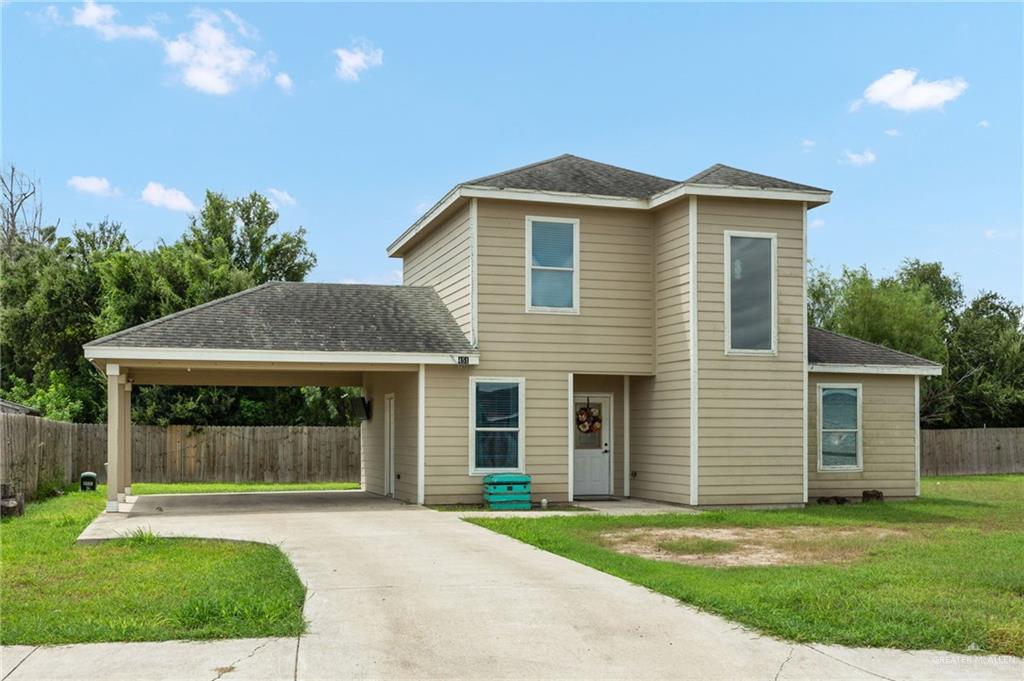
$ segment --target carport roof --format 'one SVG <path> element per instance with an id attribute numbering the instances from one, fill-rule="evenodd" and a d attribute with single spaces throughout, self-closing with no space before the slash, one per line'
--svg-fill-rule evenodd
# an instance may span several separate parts
<path id="1" fill-rule="evenodd" d="M 97 350 L 117 348 L 203 349 L 277 352 L 382 353 L 465 355 L 477 354 L 434 289 L 428 287 L 283 282 L 271 282 L 96 339 L 85 345 L 86 355 L 98 356 Z"/>

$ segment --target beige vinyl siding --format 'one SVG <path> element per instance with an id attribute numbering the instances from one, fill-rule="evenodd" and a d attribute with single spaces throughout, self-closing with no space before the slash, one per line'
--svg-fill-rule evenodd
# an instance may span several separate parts
<path id="1" fill-rule="evenodd" d="M 626 473 L 624 466 L 624 394 L 623 390 L 624 376 L 592 375 L 585 375 L 581 374 L 574 376 L 574 391 L 577 396 L 585 396 L 589 394 L 610 394 L 612 398 L 612 464 L 613 468 L 612 493 L 621 496 L 623 492 L 623 478 Z"/>
<path id="2" fill-rule="evenodd" d="M 689 503 L 690 374 L 689 323 L 689 201 L 681 201 L 654 214 L 653 273 L 655 289 L 655 322 L 656 376 L 634 377 L 631 381 L 631 469 L 637 476 L 631 480 L 630 496 L 682 503 Z"/>
<path id="3" fill-rule="evenodd" d="M 377 372 L 364 374 L 364 394 L 371 404 L 371 419 L 364 421 L 361 427 L 361 443 L 362 477 L 364 489 L 377 494 L 383 494 L 385 489 L 384 480 L 385 453 L 384 449 L 385 395 L 391 393 L 395 395 L 395 472 L 397 476 L 395 487 L 395 498 L 415 503 L 417 494 L 417 412 L 418 378 L 416 373 L 402 372 Z"/>
<path id="4" fill-rule="evenodd" d="M 864 490 L 881 490 L 886 497 L 914 497 L 916 481 L 915 432 L 917 425 L 915 411 L 915 380 L 913 376 L 810 373 L 809 378 L 808 403 L 808 472 L 808 497 L 841 496 L 859 498 Z M 862 446 L 863 470 L 855 472 L 818 472 L 819 433 L 818 428 L 818 384 L 861 384 Z"/>
<path id="5" fill-rule="evenodd" d="M 640 211 L 550 205 L 490 200 L 477 201 L 479 367 L 428 367 L 426 379 L 426 470 L 425 491 L 428 503 L 481 501 L 481 477 L 469 475 L 469 376 L 521 377 L 526 379 L 526 471 L 534 477 L 534 499 L 565 500 L 568 492 L 569 372 L 593 374 L 650 374 L 653 370 L 653 294 L 650 216 Z M 529 215 L 580 220 L 580 314 L 526 313 L 525 216 Z"/>
<path id="6" fill-rule="evenodd" d="M 470 206 L 467 204 L 434 230 L 425 238 L 414 246 L 403 259 L 403 284 L 411 286 L 433 286 L 467 337 L 471 337 L 472 313 L 471 290 L 471 261 L 472 245 L 470 223 Z"/>
<path id="7" fill-rule="evenodd" d="M 803 282 L 804 272 L 803 207 L 800 203 L 699 197 L 697 204 L 698 242 L 697 274 L 698 320 L 699 505 L 797 503 L 803 501 L 803 377 L 805 352 Z M 772 233 L 777 236 L 777 356 L 742 356 L 725 354 L 725 286 L 724 239 L 726 230 Z"/>

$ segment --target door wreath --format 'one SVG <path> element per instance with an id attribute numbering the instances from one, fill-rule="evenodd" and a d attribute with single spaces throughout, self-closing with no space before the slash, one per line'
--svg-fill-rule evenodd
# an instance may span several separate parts
<path id="1" fill-rule="evenodd" d="M 577 412 L 577 427 L 580 432 L 585 433 L 595 433 L 600 431 L 602 426 L 602 420 L 599 407 L 591 407 L 588 399 L 588 404 L 579 408 Z"/>

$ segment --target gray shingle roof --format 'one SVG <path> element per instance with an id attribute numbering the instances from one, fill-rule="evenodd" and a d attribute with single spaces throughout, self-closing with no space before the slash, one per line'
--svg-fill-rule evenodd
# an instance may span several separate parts
<path id="1" fill-rule="evenodd" d="M 707 185 L 767 189 L 783 189 L 828 192 L 819 188 L 747 171 L 721 164 L 716 164 L 681 182 L 594 161 L 569 154 L 560 156 L 466 182 L 461 185 L 514 189 L 561 192 L 644 199 L 648 198 L 682 184 Z"/>
<path id="2" fill-rule="evenodd" d="M 833 364 L 879 366 L 936 367 L 940 365 L 916 356 L 901 352 L 876 344 L 812 327 L 808 327 L 808 363 L 813 364 Z"/>
<path id="3" fill-rule="evenodd" d="M 675 186 L 679 182 L 594 161 L 569 154 L 564 154 L 560 156 L 466 182 L 462 185 L 515 189 L 564 192 L 630 198 L 645 198 Z"/>
<path id="4" fill-rule="evenodd" d="M 279 350 L 320 352 L 378 352 L 472 354 L 473 350 L 449 311 L 431 287 L 272 282 L 157 319 L 90 342 L 88 346 Z"/>
<path id="5" fill-rule="evenodd" d="M 766 189 L 783 189 L 828 192 L 828 190 L 797 183 L 736 168 L 721 164 L 716 164 L 683 181 L 686 184 L 709 185 L 737 187 L 748 187 Z"/>

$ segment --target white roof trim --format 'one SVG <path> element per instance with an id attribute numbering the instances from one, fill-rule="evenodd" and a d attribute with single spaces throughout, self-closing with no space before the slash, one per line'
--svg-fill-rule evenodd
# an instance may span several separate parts
<path id="1" fill-rule="evenodd" d="M 387 247 L 387 255 L 392 256 L 415 236 L 427 225 L 431 223 L 442 213 L 454 204 L 461 196 L 461 187 L 457 186 L 450 191 Z"/>
<path id="2" fill-rule="evenodd" d="M 508 188 L 498 188 L 467 185 L 461 187 L 462 196 L 472 197 L 550 203 L 557 203 L 643 210 L 649 207 L 648 199 L 641 199 L 602 195 L 587 194 L 567 192 L 531 190 Z"/>
<path id="3" fill-rule="evenodd" d="M 837 364 L 822 364 L 808 364 L 808 372 L 821 373 L 877 374 L 938 376 L 942 374 L 942 366 L 937 366 L 879 365 Z"/>
<path id="4" fill-rule="evenodd" d="M 387 254 L 393 257 L 398 256 L 402 248 L 433 223 L 435 219 L 461 199 L 478 198 L 588 206 L 642 210 L 653 209 L 684 196 L 705 196 L 793 201 L 821 205 L 830 202 L 831 192 L 825 191 L 751 188 L 720 185 L 703 185 L 682 183 L 646 199 L 630 198 L 602 195 L 465 185 L 456 186 L 386 248 Z"/>
<path id="5" fill-rule="evenodd" d="M 824 204 L 830 202 L 831 192 L 826 191 L 782 189 L 778 188 L 757 188 L 720 185 L 694 184 L 683 183 L 652 196 L 649 200 L 649 208 L 655 208 L 684 196 L 699 196 L 777 200 L 803 202 L 816 205 Z"/>
<path id="6" fill-rule="evenodd" d="M 354 364 L 443 364 L 448 365 L 459 364 L 459 357 L 467 357 L 470 365 L 479 365 L 479 355 L 474 353 L 457 354 L 435 353 L 365 352 L 288 351 L 281 350 L 273 351 L 252 349 L 127 347 L 109 346 L 85 346 L 85 356 L 89 359 L 140 360 L 225 361 L 237 361 Z"/>

